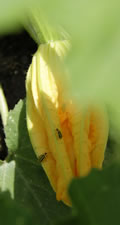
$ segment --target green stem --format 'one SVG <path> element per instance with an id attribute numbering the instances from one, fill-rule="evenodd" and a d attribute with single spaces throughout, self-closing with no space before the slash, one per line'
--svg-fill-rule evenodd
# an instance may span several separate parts
<path id="1" fill-rule="evenodd" d="M 1 85 L 0 83 L 0 112 L 2 121 L 3 123 L 4 128 L 6 124 L 7 123 L 8 111 L 8 107 L 6 99 Z"/>

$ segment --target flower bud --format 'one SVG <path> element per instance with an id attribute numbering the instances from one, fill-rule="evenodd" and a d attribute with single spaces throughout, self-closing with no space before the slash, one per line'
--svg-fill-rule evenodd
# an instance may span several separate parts
<path id="1" fill-rule="evenodd" d="M 68 41 L 57 41 L 45 44 L 41 44 L 33 58 L 27 74 L 26 84 L 27 94 L 27 124 L 28 130 L 33 147 L 34 150 L 44 169 L 53 188 L 56 193 L 57 200 L 62 200 L 68 205 L 70 205 L 70 201 L 67 192 L 68 186 L 73 177 L 86 176 L 92 168 L 102 168 L 102 164 L 104 159 L 104 153 L 108 136 L 108 122 L 106 112 L 103 107 L 92 105 L 86 107 L 82 107 L 74 102 L 68 93 L 67 78 L 65 69 L 63 65 L 63 60 L 66 50 L 65 50 L 69 43 Z"/>

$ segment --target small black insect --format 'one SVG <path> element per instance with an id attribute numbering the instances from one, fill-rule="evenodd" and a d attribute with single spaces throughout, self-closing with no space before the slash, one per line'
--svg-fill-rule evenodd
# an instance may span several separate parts
<path id="1" fill-rule="evenodd" d="M 61 138 L 62 140 L 62 135 L 61 131 L 57 128 L 56 129 L 57 134 L 60 140 Z"/>
<path id="2" fill-rule="evenodd" d="M 47 154 L 48 153 L 45 153 L 39 156 L 39 162 L 42 162 L 45 158 Z"/>

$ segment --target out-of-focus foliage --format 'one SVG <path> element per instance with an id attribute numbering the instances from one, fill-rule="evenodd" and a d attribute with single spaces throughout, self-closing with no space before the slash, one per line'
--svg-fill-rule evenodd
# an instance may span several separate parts
<path id="1" fill-rule="evenodd" d="M 71 185 L 69 190 L 70 194 L 76 214 L 80 224 L 89 225 L 114 225 L 112 224 L 118 225 L 120 221 L 119 211 L 120 205 L 120 178 L 119 180 L 120 174 L 120 165 L 118 164 L 110 166 L 102 171 L 98 171 L 94 169 L 93 170 L 88 177 L 83 178 L 74 180 Z"/>
<path id="2" fill-rule="evenodd" d="M 16 203 L 11 197 L 9 192 L 7 191 L 5 192 L 1 192 L 0 195 L 0 224 L 3 225 L 30 225 L 34 224 L 34 218 L 35 220 L 33 213 L 28 209 Z"/>
<path id="3" fill-rule="evenodd" d="M 66 206 L 62 203 L 57 201 L 55 195 L 43 170 L 35 155 L 30 142 L 28 134 L 26 125 L 25 104 L 22 100 L 15 106 L 14 110 L 10 111 L 8 118 L 8 122 L 5 130 L 6 138 L 6 142 L 9 150 L 9 154 L 8 158 L 6 162 L 1 163 L 0 168 L 0 187 L 1 191 L 9 190 L 11 196 L 17 203 L 26 208 L 31 210 L 35 218 L 33 221 L 33 224 L 48 225 L 52 223 L 56 220 L 62 217 L 63 218 L 71 213 L 70 208 Z"/>
<path id="4" fill-rule="evenodd" d="M 96 0 L 88 1 L 90 0 L 82 1 L 82 0 L 74 2 L 75 1 L 62 0 L 58 2 L 54 0 L 50 1 L 46 0 L 45 1 L 41 1 L 40 5 L 44 10 L 46 14 L 51 20 L 53 22 L 61 25 L 70 33 L 72 41 L 72 49 L 70 57 L 68 61 L 72 73 L 73 88 L 75 91 L 78 86 L 80 96 L 83 92 L 88 92 L 88 96 L 96 92 L 100 94 L 101 90 L 101 87 L 104 87 L 103 91 L 103 97 L 107 91 L 106 91 L 105 87 L 108 88 L 108 78 L 109 80 L 109 86 L 113 85 L 112 81 L 114 80 L 113 71 L 117 76 L 119 72 L 118 67 L 119 57 L 119 43 L 120 29 L 119 27 L 120 17 L 119 13 L 120 9 L 120 2 L 117 0 L 108 0 L 94 1 Z"/>
<path id="5" fill-rule="evenodd" d="M 120 221 L 119 211 L 120 205 L 120 178 L 119 180 L 120 174 L 120 166 L 119 164 L 113 165 L 107 168 L 102 171 L 100 171 L 93 169 L 91 173 L 86 177 L 79 179 L 77 179 L 73 180 L 70 186 L 69 191 L 72 200 L 73 206 L 73 213 L 72 217 L 65 220 L 66 221 L 61 221 L 56 224 L 59 225 L 74 225 L 72 224 L 79 225 L 111 225 L 116 224 L 114 225 L 119 225 Z"/>
<path id="6" fill-rule="evenodd" d="M 21 28 L 21 24 L 22 24 L 25 18 L 25 16 L 27 12 L 29 7 L 31 7 L 31 8 L 36 4 L 37 0 L 19 0 L 10 0 L 4 1 L 0 0 L 0 35 L 5 34 L 6 32 L 6 34 L 19 29 Z"/>

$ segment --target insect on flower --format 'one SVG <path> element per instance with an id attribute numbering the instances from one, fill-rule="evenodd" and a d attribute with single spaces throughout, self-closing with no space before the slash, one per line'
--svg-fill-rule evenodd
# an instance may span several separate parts
<path id="1" fill-rule="evenodd" d="M 56 132 L 59 139 L 62 139 L 62 135 L 61 131 L 57 128 L 56 127 Z"/>
<path id="2" fill-rule="evenodd" d="M 48 153 L 45 153 L 39 156 L 39 162 L 41 163 L 45 158 L 47 154 Z"/>

